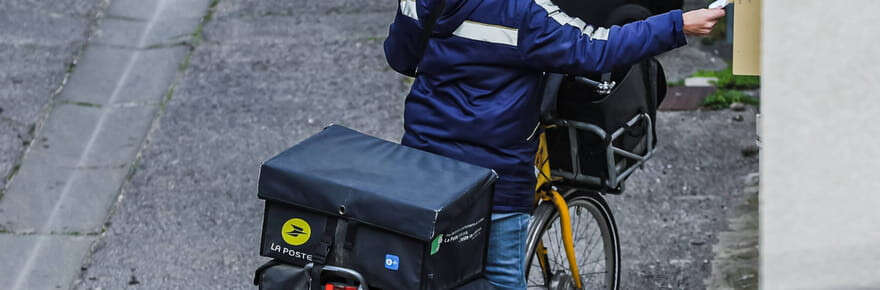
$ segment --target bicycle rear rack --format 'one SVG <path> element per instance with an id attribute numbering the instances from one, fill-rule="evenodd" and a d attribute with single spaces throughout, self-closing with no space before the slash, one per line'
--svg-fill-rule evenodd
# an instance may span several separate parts
<path id="1" fill-rule="evenodd" d="M 369 287 L 364 278 L 360 273 L 352 269 L 342 267 L 334 266 L 328 266 L 320 266 L 317 272 L 325 272 L 332 273 L 339 276 L 347 278 L 356 280 L 359 284 L 357 287 L 358 290 L 369 290 Z M 304 266 L 305 271 L 310 272 L 313 268 L 318 267 L 313 263 L 309 263 Z M 320 283 L 320 273 L 318 277 L 312 277 L 312 283 Z"/>
<path id="2" fill-rule="evenodd" d="M 642 167 L 645 162 L 654 156 L 654 136 L 653 123 L 649 115 L 645 113 L 640 113 L 627 122 L 625 126 L 619 128 L 609 135 L 605 130 L 596 125 L 579 121 L 560 119 L 553 121 L 554 125 L 567 128 L 570 146 L 572 172 L 560 169 L 551 169 L 551 174 L 581 184 L 594 186 L 601 191 L 611 191 L 611 193 L 619 193 L 623 191 L 623 181 L 633 173 L 638 167 Z M 605 146 L 608 175 L 607 179 L 582 173 L 581 162 L 579 156 L 578 131 L 585 131 L 596 135 L 602 140 L 607 140 Z M 645 153 L 641 155 L 614 146 L 614 141 L 624 134 L 627 129 L 641 121 L 645 122 L 647 133 L 645 137 L 633 151 L 640 151 L 646 147 Z M 618 162 L 614 161 L 618 155 L 624 157 Z M 635 162 L 626 162 L 630 160 Z"/>

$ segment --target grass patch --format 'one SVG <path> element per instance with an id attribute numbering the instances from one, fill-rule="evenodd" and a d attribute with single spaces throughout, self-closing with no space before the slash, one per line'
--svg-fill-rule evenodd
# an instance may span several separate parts
<path id="1" fill-rule="evenodd" d="M 702 106 L 713 109 L 721 109 L 729 107 L 732 104 L 737 102 L 755 106 L 759 105 L 759 99 L 748 95 L 739 90 L 748 90 L 760 88 L 760 77 L 756 76 L 744 76 L 732 74 L 732 67 L 728 66 L 727 68 L 717 71 L 712 71 L 700 70 L 692 76 L 697 77 L 713 77 L 718 79 L 714 83 L 717 89 L 714 93 L 706 97 Z"/>
<path id="2" fill-rule="evenodd" d="M 685 83 L 684 79 L 679 80 L 674 82 L 667 82 L 667 87 L 681 87 L 685 85 Z"/>
<path id="3" fill-rule="evenodd" d="M 733 103 L 737 102 L 752 105 L 759 105 L 759 100 L 742 92 L 734 90 L 724 90 L 719 88 L 716 92 L 708 96 L 703 102 L 703 106 L 714 109 L 723 109 L 729 107 Z"/>
<path id="4" fill-rule="evenodd" d="M 714 77 L 718 79 L 715 84 L 718 89 L 726 89 L 730 90 L 735 89 L 756 89 L 760 87 L 760 77 L 756 76 L 750 76 L 732 75 L 732 67 L 728 66 L 726 69 L 715 71 L 709 71 L 701 70 L 694 74 L 695 77 Z"/>

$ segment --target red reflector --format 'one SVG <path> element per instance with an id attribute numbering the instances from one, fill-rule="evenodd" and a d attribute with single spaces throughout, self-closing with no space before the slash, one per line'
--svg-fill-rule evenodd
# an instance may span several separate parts
<path id="1" fill-rule="evenodd" d="M 357 290 L 357 287 L 344 285 L 341 285 L 337 283 L 326 283 L 325 286 L 324 290 Z"/>

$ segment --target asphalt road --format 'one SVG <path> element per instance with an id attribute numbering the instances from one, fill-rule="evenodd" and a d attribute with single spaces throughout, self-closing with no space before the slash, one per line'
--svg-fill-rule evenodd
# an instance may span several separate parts
<path id="1" fill-rule="evenodd" d="M 402 134 L 402 106 L 407 86 L 403 79 L 386 66 L 381 44 L 397 4 L 392 1 L 224 1 L 219 2 L 212 18 L 203 29 L 203 41 L 194 51 L 189 65 L 148 142 L 131 181 L 123 187 L 123 200 L 110 220 L 111 224 L 83 274 L 78 289 L 123 289 L 138 280 L 137 287 L 156 289 L 250 289 L 253 270 L 266 259 L 258 256 L 263 202 L 256 198 L 257 179 L 261 162 L 332 123 L 342 124 L 380 137 L 395 140 Z"/>
<path id="2" fill-rule="evenodd" d="M 718 233 L 728 229 L 728 217 L 734 214 L 734 208 L 745 203 L 748 196 L 742 190 L 747 186 L 745 176 L 758 170 L 758 157 L 743 155 L 742 150 L 753 145 L 755 140 L 755 111 L 750 109 L 744 112 L 712 111 L 660 112 L 657 120 L 659 143 L 655 158 L 629 180 L 626 192 L 620 196 L 607 196 L 620 230 L 623 265 L 622 289 L 704 289 L 703 281 L 709 274 L 713 257 L 712 248 L 718 241 Z M 735 115 L 743 115 L 743 121 L 733 121 Z"/>
<path id="3" fill-rule="evenodd" d="M 257 256 L 263 203 L 255 197 L 260 163 L 333 122 L 390 140 L 398 140 L 402 132 L 402 109 L 408 81 L 388 68 L 381 44 L 397 5 L 396 1 L 374 0 L 345 1 L 219 0 L 211 11 L 173 92 L 140 149 L 139 160 L 119 191 L 121 197 L 75 283 L 75 289 L 251 289 L 252 270 L 268 259 Z M 623 289 L 701 289 L 709 271 L 715 235 L 725 229 L 730 209 L 743 200 L 741 176 L 757 170 L 757 158 L 742 156 L 741 149 L 754 141 L 754 113 L 725 111 L 663 112 L 658 117 L 660 145 L 656 159 L 631 178 L 625 195 L 608 197 L 621 230 L 624 270 Z M 64 1 L 40 4 L 16 0 L 0 3 L 0 22 L 47 11 L 61 15 L 53 20 L 18 20 L 31 26 L 4 25 L 0 45 L 11 47 L 0 51 L 1 60 L 10 65 L 0 69 L 0 175 L 9 174 L 27 146 L 28 125 L 37 124 L 83 40 L 89 35 L 88 24 L 97 19 L 98 1 Z M 29 33 L 46 30 L 46 40 L 30 47 L 25 40 L 7 41 L 19 28 Z M 745 122 L 732 121 L 734 114 L 742 114 Z M 32 50 L 41 54 L 28 62 Z M 42 25 L 40 21 L 68 21 Z M 667 60 L 666 67 L 679 65 Z"/>

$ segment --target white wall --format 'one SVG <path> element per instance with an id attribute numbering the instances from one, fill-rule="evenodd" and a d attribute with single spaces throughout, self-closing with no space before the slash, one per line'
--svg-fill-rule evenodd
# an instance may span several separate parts
<path id="1" fill-rule="evenodd" d="M 765 0 L 763 4 L 762 92 L 761 213 L 761 289 L 781 289 L 804 288 L 816 289 L 868 287 L 880 289 L 880 122 L 880 0 L 823 1 L 815 0 Z"/>

